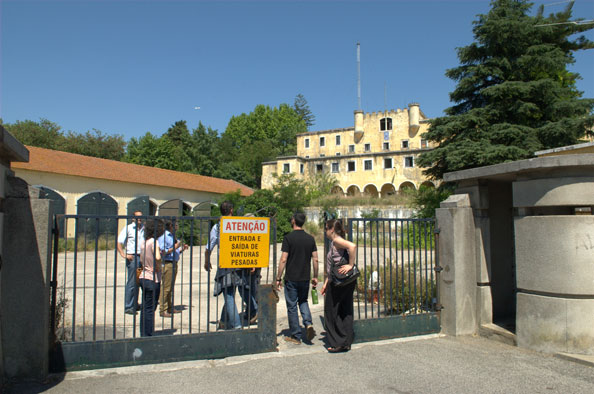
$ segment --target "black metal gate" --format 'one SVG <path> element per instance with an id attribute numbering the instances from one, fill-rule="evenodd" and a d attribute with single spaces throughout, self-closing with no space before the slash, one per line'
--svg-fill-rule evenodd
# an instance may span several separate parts
<path id="1" fill-rule="evenodd" d="M 439 234 L 435 227 L 435 219 L 410 219 L 360 218 L 343 220 L 349 240 L 357 245 L 357 265 L 362 274 L 359 278 L 355 291 L 354 319 L 355 342 L 363 342 L 381 339 L 436 333 L 440 331 L 439 275 L 440 271 L 438 249 Z"/>
<path id="2" fill-rule="evenodd" d="M 213 270 L 208 272 L 204 268 L 204 253 L 209 230 L 219 219 L 214 217 L 170 217 L 140 216 L 142 220 L 167 220 L 180 223 L 174 236 L 190 246 L 181 254 L 177 268 L 177 277 L 173 289 L 174 314 L 167 318 L 155 313 L 155 336 L 140 338 L 140 313 L 126 314 L 124 303 L 126 276 L 126 261 L 117 251 L 118 229 L 125 227 L 134 216 L 98 215 L 56 215 L 54 222 L 53 258 L 51 282 L 51 303 L 50 310 L 52 346 L 50 357 L 50 370 L 54 372 L 186 360 L 216 358 L 276 350 L 276 298 L 271 285 L 275 276 L 276 248 L 272 246 L 270 267 L 262 269 L 259 285 L 249 288 L 249 292 L 257 292 L 258 304 L 258 323 L 243 318 L 240 330 L 222 330 L 219 314 L 222 308 L 221 297 L 213 298 L 214 277 L 217 255 L 212 256 Z M 238 295 L 236 302 L 242 318 L 249 313 Z M 276 224 L 273 218 L 270 222 L 271 242 L 276 238 Z"/>

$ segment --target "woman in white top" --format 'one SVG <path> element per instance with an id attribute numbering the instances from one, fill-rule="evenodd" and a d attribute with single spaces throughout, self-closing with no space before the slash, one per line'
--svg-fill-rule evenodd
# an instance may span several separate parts
<path id="1" fill-rule="evenodd" d="M 154 331 L 154 317 L 159 298 L 161 275 L 161 255 L 159 245 L 157 239 L 164 233 L 165 229 L 163 220 L 155 219 L 148 219 L 145 225 L 144 232 L 145 241 L 141 246 L 140 260 L 141 262 L 142 272 L 139 278 L 139 284 L 142 289 L 142 302 L 140 318 L 140 336 L 152 336 Z"/>

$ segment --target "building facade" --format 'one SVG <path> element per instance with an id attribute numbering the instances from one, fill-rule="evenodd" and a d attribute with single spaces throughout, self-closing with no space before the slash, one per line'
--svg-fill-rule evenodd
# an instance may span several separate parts
<path id="1" fill-rule="evenodd" d="M 54 213 L 73 215 L 79 214 L 132 215 L 134 211 L 140 211 L 146 215 L 173 216 L 210 216 L 210 205 L 218 200 L 221 195 L 239 190 L 242 196 L 247 196 L 253 193 L 252 189 L 235 181 L 139 165 L 35 147 L 27 146 L 29 153 L 29 162 L 12 162 L 11 168 L 17 176 L 41 190 L 40 196 L 54 201 Z M 73 236 L 72 229 L 68 228 L 68 237 Z M 125 222 L 121 220 L 120 227 Z"/>
<path id="2" fill-rule="evenodd" d="M 274 161 L 263 163 L 261 188 L 270 189 L 275 183 L 275 175 L 294 174 L 299 178 L 305 179 L 319 173 L 328 173 L 335 177 L 337 184 L 331 192 L 345 196 L 355 196 L 363 194 L 378 197 L 384 197 L 393 195 L 405 188 L 418 189 L 421 185 L 436 186 L 422 172 L 416 164 L 417 155 L 431 148 L 430 144 L 420 136 L 428 129 L 428 119 L 420 109 L 419 104 L 413 103 L 405 109 L 368 113 L 358 110 L 354 113 L 355 127 L 309 132 L 297 135 L 297 156 L 279 157 Z"/>

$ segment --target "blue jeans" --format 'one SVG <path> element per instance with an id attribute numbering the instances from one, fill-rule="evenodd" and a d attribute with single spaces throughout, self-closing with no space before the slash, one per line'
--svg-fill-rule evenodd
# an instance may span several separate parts
<path id="1" fill-rule="evenodd" d="M 141 307 L 140 322 L 140 336 L 152 336 L 154 332 L 155 311 L 158 303 L 160 290 L 160 283 L 145 279 L 140 279 L 140 286 L 143 290 L 142 294 L 143 302 Z"/>
<path id="2" fill-rule="evenodd" d="M 236 286 L 232 285 L 223 288 L 222 293 L 224 297 L 224 306 L 222 312 L 221 321 L 223 321 L 226 329 L 236 329 L 241 328 L 241 323 L 237 308 L 235 302 L 235 294 Z"/>
<path id="3" fill-rule="evenodd" d="M 140 265 L 139 256 L 134 254 L 134 257 L 131 261 L 126 258 L 127 278 L 125 288 L 125 310 L 135 312 L 138 304 L 138 295 L 139 289 L 136 283 L 136 270 Z"/>
<path id="4" fill-rule="evenodd" d="M 240 286 L 239 291 L 243 301 L 246 305 L 245 315 L 247 316 L 248 320 L 255 316 L 258 310 L 257 299 L 257 290 L 259 273 L 257 269 L 252 275 L 249 270 L 245 270 L 239 275 L 244 275 L 245 283 L 247 283 L 247 286 Z"/>
<path id="5" fill-rule="evenodd" d="M 299 324 L 299 318 L 297 310 L 297 306 L 299 306 L 304 325 L 307 326 L 312 325 L 312 318 L 308 303 L 309 281 L 285 281 L 285 295 L 290 334 L 291 336 L 300 340 L 302 339 L 302 333 Z"/>

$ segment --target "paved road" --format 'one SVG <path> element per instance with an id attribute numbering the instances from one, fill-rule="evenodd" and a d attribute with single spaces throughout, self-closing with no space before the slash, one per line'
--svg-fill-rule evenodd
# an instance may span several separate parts
<path id="1" fill-rule="evenodd" d="M 284 345 L 279 352 L 207 361 L 197 361 L 70 373 L 43 386 L 29 384 L 7 388 L 7 393 L 33 393 L 45 390 L 52 393 L 238 393 L 427 393 L 594 393 L 594 367 L 476 337 L 446 337 L 435 335 L 354 345 L 350 353 L 328 354 L 321 345 Z"/>

